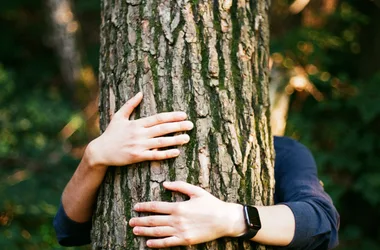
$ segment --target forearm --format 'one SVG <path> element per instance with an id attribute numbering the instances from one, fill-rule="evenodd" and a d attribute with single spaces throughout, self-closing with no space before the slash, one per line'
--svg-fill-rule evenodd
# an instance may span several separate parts
<path id="1" fill-rule="evenodd" d="M 294 236 L 295 228 L 295 219 L 293 214 L 289 207 L 285 205 L 277 205 L 273 206 L 255 206 L 258 210 L 261 222 L 261 228 L 256 235 L 256 236 L 250 239 L 261 244 L 267 245 L 280 246 L 285 246 L 289 245 L 292 240 Z M 243 212 L 243 205 L 234 204 L 232 209 L 235 211 L 234 214 L 237 215 L 232 218 L 233 222 L 233 232 L 230 233 L 230 235 L 235 237 L 240 236 L 245 233 L 246 229 Z"/>
<path id="2" fill-rule="evenodd" d="M 276 205 L 274 206 L 267 206 L 257 207 L 260 217 L 262 227 L 257 234 L 252 240 L 259 243 L 267 245 L 281 246 L 285 246 L 289 245 L 292 240 L 294 236 L 295 228 L 295 219 L 293 214 L 289 207 L 285 205 Z"/>
<path id="3" fill-rule="evenodd" d="M 93 160 L 93 156 L 90 143 L 86 150 L 82 159 L 78 167 L 62 193 L 62 205 L 68 217 L 74 221 L 79 222 L 84 222 L 89 221 L 92 215 L 98 189 L 101 184 L 107 170 L 107 166 L 97 165 Z"/>

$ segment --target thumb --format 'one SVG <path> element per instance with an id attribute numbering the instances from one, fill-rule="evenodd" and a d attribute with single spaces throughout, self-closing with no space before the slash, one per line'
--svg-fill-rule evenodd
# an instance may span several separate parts
<path id="1" fill-rule="evenodd" d="M 202 196 L 206 191 L 203 189 L 197 186 L 192 185 L 188 183 L 181 181 L 177 181 L 173 182 L 164 182 L 163 184 L 166 189 L 184 194 L 190 197 L 190 198 Z"/>
<path id="2" fill-rule="evenodd" d="M 128 120 L 130 116 L 135 108 L 141 103 L 143 95 L 142 92 L 140 92 L 135 95 L 135 96 L 130 99 L 120 108 L 118 112 L 119 112 L 125 117 L 126 117 Z"/>

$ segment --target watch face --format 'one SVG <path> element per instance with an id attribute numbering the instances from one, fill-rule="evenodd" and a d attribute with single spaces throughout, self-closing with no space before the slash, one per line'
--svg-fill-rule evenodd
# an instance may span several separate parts
<path id="1" fill-rule="evenodd" d="M 245 216 L 247 220 L 247 224 L 250 228 L 254 228 L 254 229 L 258 230 L 261 228 L 261 224 L 257 208 L 250 206 L 245 206 L 245 210 L 246 216 Z"/>

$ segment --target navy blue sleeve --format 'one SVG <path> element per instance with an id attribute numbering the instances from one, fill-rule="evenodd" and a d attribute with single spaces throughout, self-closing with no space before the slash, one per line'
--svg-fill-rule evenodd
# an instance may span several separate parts
<path id="1" fill-rule="evenodd" d="M 90 234 L 92 225 L 91 221 L 80 223 L 76 222 L 72 220 L 67 216 L 61 203 L 59 207 L 58 211 L 54 219 L 53 224 L 59 244 L 63 246 L 77 246 L 89 244 L 91 242 L 90 238 Z"/>
<path id="2" fill-rule="evenodd" d="M 280 203 L 288 206 L 292 211 L 295 217 L 295 234 L 293 240 L 285 249 L 306 249 L 310 250 L 317 249 L 319 250 L 330 249 L 338 245 L 338 241 L 339 215 L 336 210 L 330 197 L 324 190 L 318 178 L 316 165 L 313 157 L 308 149 L 301 144 L 289 138 L 275 138 L 276 159 L 275 172 L 276 183 L 275 194 L 276 203 Z"/>

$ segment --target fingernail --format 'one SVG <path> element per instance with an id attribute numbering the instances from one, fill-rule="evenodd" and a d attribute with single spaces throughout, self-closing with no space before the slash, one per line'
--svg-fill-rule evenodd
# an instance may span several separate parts
<path id="1" fill-rule="evenodd" d="M 187 114 L 185 112 L 181 112 L 180 115 L 181 118 L 186 119 L 187 118 Z"/>
<path id="2" fill-rule="evenodd" d="M 137 205 L 134 205 L 134 210 L 138 210 L 139 208 L 139 204 L 135 204 Z"/>
<path id="3" fill-rule="evenodd" d="M 188 128 L 189 130 L 193 129 L 194 125 L 191 121 L 188 121 Z"/>
<path id="4" fill-rule="evenodd" d="M 181 152 L 177 149 L 176 148 L 173 152 L 174 157 L 175 156 L 178 156 L 180 153 Z"/>
<path id="5" fill-rule="evenodd" d="M 130 219 L 128 223 L 130 226 L 133 226 L 133 219 Z"/>
<path id="6" fill-rule="evenodd" d="M 189 142 L 190 138 L 190 136 L 186 134 L 184 134 L 184 143 L 185 143 Z"/>

